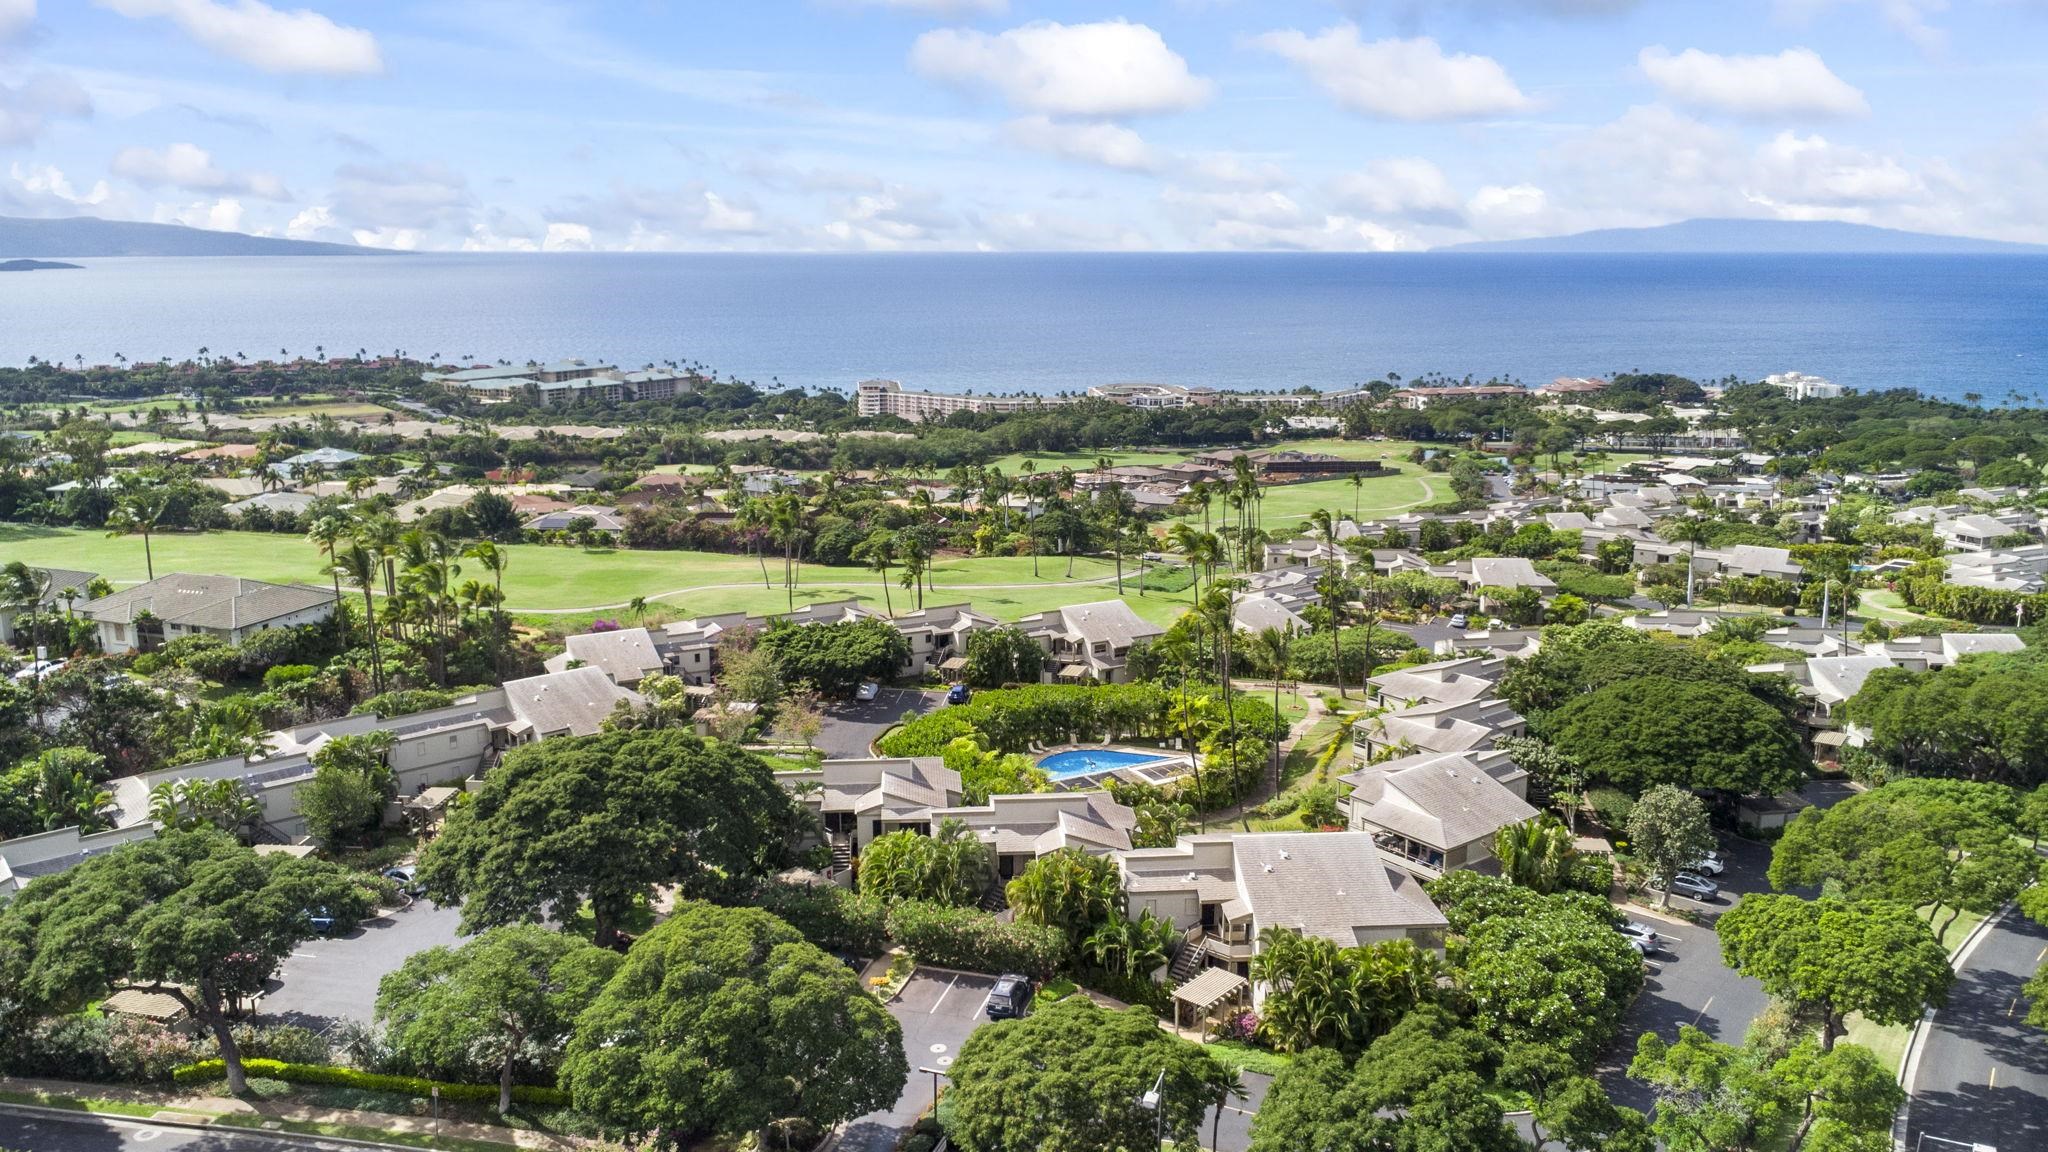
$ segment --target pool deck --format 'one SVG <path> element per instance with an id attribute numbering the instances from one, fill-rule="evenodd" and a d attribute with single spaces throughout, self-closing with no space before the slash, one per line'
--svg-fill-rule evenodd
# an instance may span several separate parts
<path id="1" fill-rule="evenodd" d="M 1052 757 L 1071 752 L 1107 752 L 1148 757 L 1144 760 L 1090 771 L 1051 776 L 1055 788 L 1070 791 L 1100 788 L 1107 778 L 1113 777 L 1127 782 L 1164 786 L 1192 773 L 1193 763 L 1190 754 L 1166 749 L 1094 744 L 1082 745 L 1070 744 L 1035 750 L 1034 754 L 1039 765 Z"/>

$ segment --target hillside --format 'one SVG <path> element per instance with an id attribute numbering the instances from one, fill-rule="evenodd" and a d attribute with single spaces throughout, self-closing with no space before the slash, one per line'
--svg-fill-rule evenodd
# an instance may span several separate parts
<path id="1" fill-rule="evenodd" d="M 386 250 L 365 248 L 357 245 L 281 239 L 163 224 L 111 220 L 83 216 L 59 218 L 0 217 L 0 258 L 148 257 L 362 255 L 390 254 Z"/>
<path id="2" fill-rule="evenodd" d="M 1696 219 L 1657 227 L 1604 229 L 1563 236 L 1450 245 L 1431 251 L 1454 253 L 1661 254 L 2048 254 L 2048 246 L 1919 233 L 1843 222 L 1728 219 Z"/>

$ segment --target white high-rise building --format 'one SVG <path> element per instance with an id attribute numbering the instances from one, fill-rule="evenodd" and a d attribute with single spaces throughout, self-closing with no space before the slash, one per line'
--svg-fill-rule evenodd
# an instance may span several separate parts
<path id="1" fill-rule="evenodd" d="M 1840 398 L 1844 391 L 1843 387 L 1824 378 L 1800 372 L 1785 372 L 1768 375 L 1764 382 L 1785 391 L 1792 400 Z"/>

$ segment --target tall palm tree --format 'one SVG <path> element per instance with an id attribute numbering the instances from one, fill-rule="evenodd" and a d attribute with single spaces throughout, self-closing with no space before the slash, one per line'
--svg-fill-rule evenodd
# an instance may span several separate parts
<path id="1" fill-rule="evenodd" d="M 106 521 L 110 536 L 140 535 L 144 543 L 147 576 L 154 580 L 152 535 L 169 509 L 168 492 L 150 480 L 140 479 L 132 481 L 124 477 Z"/>
<path id="2" fill-rule="evenodd" d="M 332 570 L 338 582 L 344 580 L 362 592 L 365 612 L 365 619 L 372 659 L 373 685 L 375 694 L 383 694 L 385 687 L 374 601 L 374 591 L 380 566 L 377 557 L 357 539 L 336 555 Z"/>
<path id="3" fill-rule="evenodd" d="M 1274 789 L 1277 796 L 1281 786 L 1281 756 L 1280 747 L 1285 731 L 1285 725 L 1280 712 L 1280 684 L 1290 660 L 1293 637 L 1292 630 L 1270 625 L 1254 635 L 1252 642 L 1253 651 L 1268 669 L 1273 683 L 1273 705 L 1276 718 L 1276 731 L 1272 734 Z"/>
<path id="4" fill-rule="evenodd" d="M 1686 603 L 1689 608 L 1693 605 L 1694 599 L 1696 557 L 1699 544 L 1707 542 L 1712 536 L 1712 526 L 1705 520 L 1692 516 L 1681 516 L 1665 522 L 1660 528 L 1660 533 L 1670 542 L 1688 544 Z"/>
<path id="5" fill-rule="evenodd" d="M 510 552 L 493 541 L 483 540 L 471 544 L 464 550 L 464 555 L 477 560 L 493 578 L 494 587 L 502 594 L 503 575 L 509 567 Z"/>
<path id="6" fill-rule="evenodd" d="M 1352 473 L 1349 482 L 1354 488 L 1354 522 L 1359 522 L 1362 497 L 1362 492 L 1365 482 L 1365 475 L 1361 473 Z"/>
<path id="7" fill-rule="evenodd" d="M 854 557 L 863 561 L 868 570 L 879 574 L 885 597 L 885 610 L 893 617 L 893 605 L 888 574 L 895 561 L 896 537 L 885 530 L 876 530 L 854 550 Z"/>
<path id="8" fill-rule="evenodd" d="M 795 564 L 796 549 L 803 530 L 803 510 L 801 500 L 795 493 L 785 492 L 773 501 L 769 514 L 770 523 L 775 536 L 784 549 L 785 583 L 789 611 L 794 612 L 794 589 L 796 585 Z"/>

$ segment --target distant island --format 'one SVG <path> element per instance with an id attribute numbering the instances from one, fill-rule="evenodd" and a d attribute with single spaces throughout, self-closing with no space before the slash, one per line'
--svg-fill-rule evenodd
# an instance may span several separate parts
<path id="1" fill-rule="evenodd" d="M 82 269 L 83 266 L 64 262 L 29 259 L 11 259 L 9 260 L 0 260 L 0 272 L 21 272 L 43 270 Z"/>
<path id="2" fill-rule="evenodd" d="M 57 218 L 0 217 L 0 256 L 34 258 L 368 255 L 395 255 L 393 251 L 348 244 L 282 239 L 164 224 L 110 220 L 81 216 Z"/>
<path id="3" fill-rule="evenodd" d="M 1556 237 L 1462 243 L 1431 250 L 1440 253 L 1667 254 L 2047 254 L 2048 246 L 1912 232 L 1837 221 L 1796 221 L 1736 219 L 1695 219 L 1657 227 L 1604 229 Z"/>

